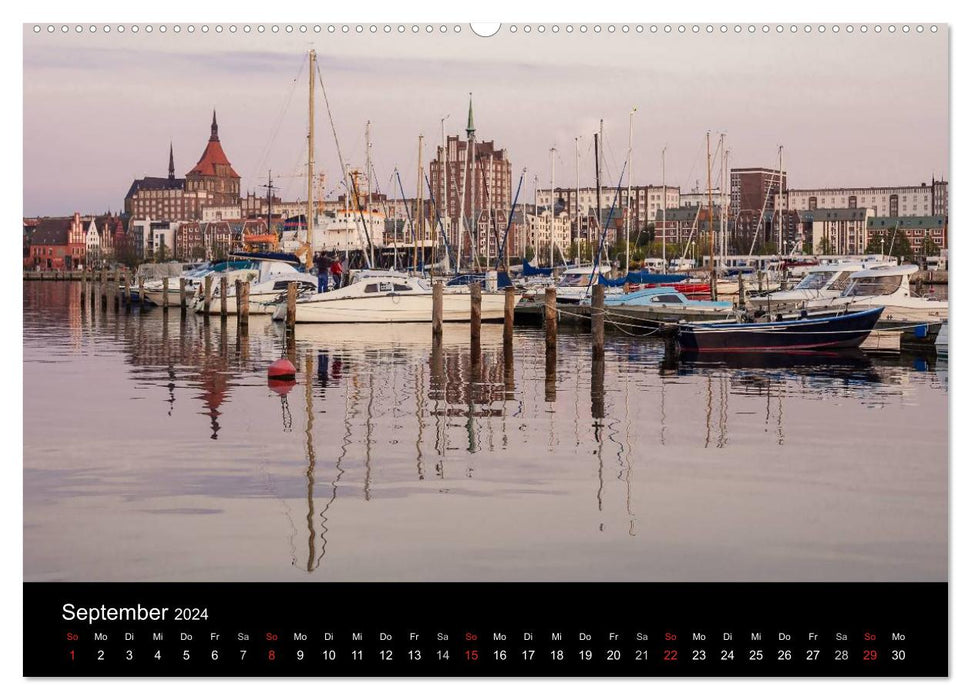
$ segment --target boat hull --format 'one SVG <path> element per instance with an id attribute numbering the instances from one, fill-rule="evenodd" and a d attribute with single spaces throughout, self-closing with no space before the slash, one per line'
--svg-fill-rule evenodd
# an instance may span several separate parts
<path id="1" fill-rule="evenodd" d="M 882 308 L 854 313 L 790 321 L 743 324 L 684 324 L 679 326 L 677 336 L 679 346 L 684 350 L 695 352 L 812 351 L 859 347 L 879 320 Z"/>
<path id="2" fill-rule="evenodd" d="M 390 296 L 376 296 L 368 298 L 340 298 L 329 300 L 297 301 L 295 321 L 299 323 L 426 323 L 432 320 L 433 294 L 401 294 Z M 443 322 L 467 322 L 471 320 L 471 294 L 445 293 L 443 297 Z M 483 321 L 504 319 L 505 294 L 481 293 L 481 317 Z M 285 303 L 275 307 L 274 320 L 281 320 L 285 315 Z"/>

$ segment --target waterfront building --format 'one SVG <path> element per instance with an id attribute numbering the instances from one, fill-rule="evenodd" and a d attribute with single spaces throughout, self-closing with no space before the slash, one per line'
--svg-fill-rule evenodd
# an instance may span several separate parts
<path id="1" fill-rule="evenodd" d="M 215 111 L 214 110 L 209 140 L 197 164 L 182 178 L 175 178 L 174 151 L 170 143 L 168 177 L 146 177 L 134 180 L 125 196 L 124 209 L 126 214 L 138 219 L 173 220 L 201 219 L 204 206 L 238 206 L 240 201 L 240 177 L 232 167 L 223 150 L 219 137 Z"/>
<path id="2" fill-rule="evenodd" d="M 878 217 L 933 217 L 948 216 L 948 181 L 932 179 L 930 185 L 923 181 L 920 185 L 838 188 L 794 189 L 783 192 L 782 208 L 801 211 L 818 209 L 857 208 L 872 208 Z"/>
<path id="3" fill-rule="evenodd" d="M 85 251 L 86 230 L 81 220 L 80 214 L 76 212 L 72 217 L 46 217 L 38 219 L 31 235 L 28 257 L 28 262 L 32 267 L 49 270 L 70 270 L 86 264 Z"/>
<path id="4" fill-rule="evenodd" d="M 600 208 L 608 212 L 613 204 L 616 213 L 622 217 L 629 210 L 631 217 L 631 228 L 632 234 L 656 220 L 657 213 L 666 207 L 670 209 L 678 207 L 681 196 L 680 187 L 652 185 L 631 185 L 631 204 L 628 209 L 627 187 L 622 187 L 618 195 L 617 187 L 601 188 Z M 556 187 L 552 191 L 552 198 L 550 188 L 536 190 L 536 204 L 541 207 L 550 207 L 551 200 L 555 199 L 557 207 L 561 207 L 575 220 L 578 209 L 582 217 L 597 209 L 597 187 L 581 187 L 578 192 L 577 188 Z M 578 235 L 574 229 L 574 239 Z"/>
<path id="5" fill-rule="evenodd" d="M 775 196 L 781 192 L 785 192 L 787 187 L 787 172 L 769 168 L 756 167 L 754 168 L 732 168 L 730 172 L 730 189 L 729 214 L 733 221 L 743 213 L 749 213 L 749 220 L 757 221 L 762 210 L 771 211 L 774 207 Z"/>
<path id="6" fill-rule="evenodd" d="M 819 255 L 864 255 L 868 243 L 867 226 L 868 219 L 874 216 L 874 210 L 870 208 L 841 208 L 837 209 L 818 209 L 813 211 L 812 236 L 812 253 Z"/>
<path id="7" fill-rule="evenodd" d="M 941 251 L 946 250 L 948 246 L 947 231 L 947 218 L 943 216 L 901 217 L 884 217 L 870 216 L 867 221 L 867 240 L 877 234 L 893 234 L 906 236 L 913 252 L 918 253 L 923 247 L 925 238 L 929 238 Z"/>
<path id="8" fill-rule="evenodd" d="M 427 203 L 433 197 L 449 238 L 449 244 L 454 251 L 458 247 L 459 230 L 466 232 L 462 244 L 463 256 L 474 247 L 471 231 L 480 229 L 478 250 L 479 254 L 485 254 L 489 236 L 484 234 L 492 231 L 492 221 L 507 221 L 512 199 L 512 166 L 506 150 L 497 148 L 494 141 L 476 141 L 472 105 L 470 101 L 465 141 L 456 136 L 447 137 L 445 147 L 437 146 L 435 159 L 429 163 L 430 196 L 425 198 Z M 429 230 L 427 239 L 434 239 L 434 234 Z M 439 227 L 433 213 L 432 223 Z M 465 220 L 460 228 L 460 216 Z"/>

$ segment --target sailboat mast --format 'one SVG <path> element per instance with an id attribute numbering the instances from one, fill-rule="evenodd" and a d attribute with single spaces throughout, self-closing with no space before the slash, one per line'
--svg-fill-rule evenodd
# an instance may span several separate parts
<path id="1" fill-rule="evenodd" d="M 629 273 L 630 247 L 630 219 L 632 215 L 633 209 L 631 202 L 631 180 L 633 175 L 632 152 L 633 122 L 634 114 L 636 111 L 636 106 L 630 113 L 628 148 L 627 158 L 628 162 L 627 191 L 627 216 L 625 216 L 625 234 L 626 244 L 625 267 L 625 278 Z"/>
<path id="2" fill-rule="evenodd" d="M 314 144 L 314 88 L 316 73 L 316 52 L 312 48 L 309 52 L 309 103 L 308 155 L 307 201 L 306 214 L 306 240 L 305 267 L 310 270 L 313 255 L 312 246 L 313 206 Z"/>
<path id="3" fill-rule="evenodd" d="M 575 221 L 576 228 L 575 239 L 577 242 L 577 257 L 579 257 L 580 249 L 580 235 L 581 231 L 580 214 L 580 162 L 579 137 L 575 137 L 575 150 L 576 172 L 576 190 L 575 213 Z"/>
<path id="4" fill-rule="evenodd" d="M 708 206 L 709 251 L 709 264 L 711 300 L 717 300 L 717 286 L 715 276 L 715 268 L 714 263 L 715 253 L 714 246 L 713 211 L 713 204 L 711 186 L 711 161 L 710 138 L 710 130 L 706 134 L 707 172 Z"/>
<path id="5" fill-rule="evenodd" d="M 779 145 L 779 190 L 776 206 L 779 230 L 779 238 L 778 253 L 781 257 L 784 253 L 783 244 L 782 200 L 783 190 L 782 177 L 783 179 L 783 146 Z"/>
<path id="6" fill-rule="evenodd" d="M 551 160 L 550 200 L 549 250 L 549 262 L 551 269 L 554 265 L 554 257 L 553 230 L 555 218 L 555 161 L 556 147 L 550 148 Z"/>
<path id="7" fill-rule="evenodd" d="M 666 181 L 665 162 L 666 146 L 662 148 L 661 160 L 662 162 L 662 260 L 665 272 L 667 270 L 666 253 L 666 220 L 667 198 Z"/>
<path id="8" fill-rule="evenodd" d="M 439 199 L 440 205 L 439 211 L 444 211 L 446 222 L 450 219 L 449 215 L 448 186 L 448 170 L 447 143 L 445 131 L 445 121 L 449 115 L 447 115 L 441 119 L 441 154 L 440 158 L 441 168 L 440 176 L 442 185 Z M 433 248 L 438 255 L 438 247 L 440 243 L 438 239 L 438 227 L 435 227 L 434 236 L 435 243 Z M 446 258 L 446 271 L 448 271 L 449 265 Z M 438 220 L 441 222 L 441 215 Z M 444 232 L 446 236 L 448 232 Z"/>
<path id="9" fill-rule="evenodd" d="M 601 235 L 600 230 L 602 224 L 600 220 L 601 214 L 601 194 L 600 171 L 600 158 L 599 154 L 600 142 L 600 135 L 594 133 L 594 140 L 595 169 L 596 189 L 596 220 L 598 228 L 597 231 L 597 240 L 598 250 L 596 254 L 591 250 L 592 260 L 599 254 L 599 243 Z M 602 119 L 601 121 L 601 132 L 602 130 Z"/>
<path id="10" fill-rule="evenodd" d="M 371 215 L 371 139 L 370 129 L 371 124 L 369 120 L 366 123 L 366 173 L 365 182 L 367 187 L 366 204 L 366 213 L 368 225 L 373 222 Z M 374 251 L 373 238 L 369 236 L 369 244 L 370 260 L 374 262 Z M 374 228 L 365 225 L 365 231 L 367 232 L 368 228 Z"/>

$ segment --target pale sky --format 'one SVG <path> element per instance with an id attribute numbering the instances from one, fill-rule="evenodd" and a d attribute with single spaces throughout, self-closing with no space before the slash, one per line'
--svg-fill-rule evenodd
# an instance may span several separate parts
<path id="1" fill-rule="evenodd" d="M 241 33 L 129 33 L 36 34 L 24 26 L 24 216 L 121 210 L 125 193 L 135 177 L 167 175 L 169 142 L 173 141 L 177 178 L 192 168 L 206 146 L 213 107 L 217 110 L 222 146 L 242 178 L 242 191 L 257 190 L 270 168 L 285 200 L 304 197 L 307 115 L 306 50 L 315 47 L 345 162 L 364 167 L 365 122 L 371 120 L 376 189 L 387 192 L 397 165 L 408 197 L 415 195 L 418 135 L 424 133 L 426 166 L 441 138 L 441 117 L 449 134 L 464 133 L 469 91 L 473 93 L 477 137 L 509 150 L 515 187 L 523 167 L 529 170 L 521 199 L 532 202 L 535 175 L 542 189 L 550 184 L 550 148 L 556 146 L 556 186 L 573 186 L 576 181 L 575 137 L 581 136 L 581 184 L 593 183 L 592 135 L 603 118 L 605 136 L 604 187 L 615 187 L 626 155 L 630 111 L 634 106 L 633 183 L 661 184 L 661 149 L 666 146 L 666 182 L 686 190 L 705 185 L 705 132 L 711 131 L 713 145 L 724 131 L 733 167 L 776 166 L 781 144 L 791 187 L 906 185 L 947 175 L 949 167 L 948 38 L 945 24 L 936 34 L 812 33 L 770 33 L 686 34 L 601 32 L 509 33 L 507 27 L 488 40 L 474 36 L 464 24 L 460 34 L 397 33 L 331 34 Z M 340 180 L 334 137 L 318 87 L 315 158 L 332 191 Z"/>

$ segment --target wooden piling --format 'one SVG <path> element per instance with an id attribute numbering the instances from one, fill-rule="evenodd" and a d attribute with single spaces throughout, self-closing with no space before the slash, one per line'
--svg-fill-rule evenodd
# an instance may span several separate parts
<path id="1" fill-rule="evenodd" d="M 289 329 L 293 329 L 295 325 L 297 289 L 297 282 L 290 282 L 287 287 L 286 326 Z"/>
<path id="2" fill-rule="evenodd" d="M 433 286 L 432 332 L 434 339 L 440 340 L 443 332 L 443 304 L 444 284 L 440 281 L 436 281 Z"/>
<path id="3" fill-rule="evenodd" d="M 605 289 L 602 284 L 595 284 L 593 290 L 591 308 L 591 328 L 593 351 L 593 356 L 595 361 L 604 357 L 604 343 Z"/>
<path id="4" fill-rule="evenodd" d="M 187 306 L 186 281 L 184 278 L 180 277 L 179 282 L 179 303 L 182 315 L 186 314 Z"/>
<path id="5" fill-rule="evenodd" d="M 545 369 L 544 398 L 546 402 L 553 403 L 556 401 L 556 350 L 555 345 L 551 348 L 547 347 L 545 354 Z"/>
<path id="6" fill-rule="evenodd" d="M 118 311 L 120 306 L 120 298 L 121 290 L 120 275 L 121 271 L 119 267 L 115 267 L 114 276 L 113 296 L 114 300 L 114 307 L 115 311 Z"/>
<path id="7" fill-rule="evenodd" d="M 506 287 L 505 292 L 504 322 L 503 337 L 504 345 L 511 345 L 513 338 L 514 310 L 516 305 L 515 290 L 513 287 Z"/>
<path id="8" fill-rule="evenodd" d="M 144 276 L 139 276 L 138 281 L 138 290 L 139 306 L 140 308 L 144 307 L 145 303 L 144 292 L 144 283 L 145 279 Z"/>
<path id="9" fill-rule="evenodd" d="M 557 322 L 556 291 L 556 287 L 548 287 L 545 291 L 544 324 L 545 328 L 546 346 L 547 350 L 556 350 Z"/>
<path id="10" fill-rule="evenodd" d="M 243 283 L 241 279 L 238 279 L 234 281 L 236 305 L 237 306 L 236 311 L 237 323 L 240 322 L 242 311 L 242 287 Z"/>
<path id="11" fill-rule="evenodd" d="M 470 302 L 471 306 L 470 325 L 470 339 L 473 348 L 473 352 L 480 346 L 481 336 L 481 304 L 482 300 L 481 293 L 481 284 L 477 282 L 469 285 L 470 289 Z"/>
<path id="12" fill-rule="evenodd" d="M 226 277 L 222 277 L 220 280 L 220 315 L 223 320 L 225 320 L 227 316 L 228 304 L 227 305 L 228 287 L 228 281 Z"/>
<path id="13" fill-rule="evenodd" d="M 237 298 L 237 303 L 241 310 L 239 323 L 244 328 L 248 327 L 248 323 L 250 304 L 250 281 L 246 281 L 242 283 L 242 296 Z"/>
<path id="14" fill-rule="evenodd" d="M 164 277 L 162 281 L 162 305 L 163 313 L 167 313 L 168 307 L 168 303 L 169 281 L 168 277 Z"/>
<path id="15" fill-rule="evenodd" d="M 130 308 L 131 302 L 131 278 L 129 273 L 126 268 L 124 275 L 124 305 L 126 309 Z"/>
<path id="16" fill-rule="evenodd" d="M 739 308 L 744 308 L 746 303 L 746 294 L 744 280 L 741 272 L 738 276 L 738 304 Z"/>
<path id="17" fill-rule="evenodd" d="M 102 310 L 106 310 L 108 303 L 108 273 L 107 268 L 102 268 L 101 275 L 101 288 L 100 293 Z"/>
<path id="18" fill-rule="evenodd" d="M 207 318 L 210 312 L 212 292 L 212 275 L 206 275 L 204 279 L 204 297 L 203 301 L 204 313 Z"/>
<path id="19" fill-rule="evenodd" d="M 80 298 L 82 309 L 84 305 L 86 300 L 87 268 L 83 268 L 81 272 L 81 285 Z"/>

